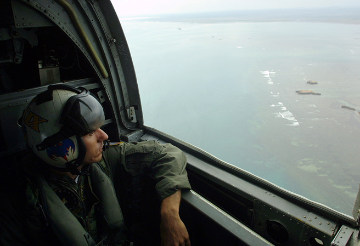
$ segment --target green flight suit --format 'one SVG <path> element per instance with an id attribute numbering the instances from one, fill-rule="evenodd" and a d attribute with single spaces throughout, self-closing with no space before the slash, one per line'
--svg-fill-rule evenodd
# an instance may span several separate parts
<path id="1" fill-rule="evenodd" d="M 169 144 L 162 145 L 155 141 L 147 141 L 136 143 L 122 143 L 111 147 L 103 153 L 103 158 L 100 163 L 90 165 L 99 165 L 104 173 L 111 178 L 125 219 L 125 225 L 133 232 L 131 240 L 138 240 L 133 237 L 141 237 L 150 224 L 148 220 L 158 216 L 155 212 L 163 199 L 174 193 L 179 189 L 191 189 L 186 172 L 186 157 L 179 149 Z M 50 245 L 60 245 L 59 240 L 51 230 L 50 226 L 46 226 L 46 219 L 39 203 L 39 188 L 27 178 L 16 187 L 15 192 L 0 193 L 0 245 Z M 87 182 L 86 177 L 80 177 L 78 185 L 67 177 L 57 177 L 61 182 L 55 181 L 53 176 L 45 176 L 46 172 L 42 172 L 51 188 L 67 206 L 67 199 L 60 197 L 58 190 L 61 188 L 61 183 L 68 180 L 67 186 L 71 186 L 80 193 L 81 200 L 85 201 L 85 211 L 79 212 L 76 207 L 68 208 L 78 220 L 87 221 L 89 232 L 99 241 L 92 225 L 98 226 L 102 224 L 98 221 L 94 222 L 94 206 L 101 202 L 89 192 L 90 188 L 97 184 Z M 139 228 L 140 234 L 135 233 Z M 83 197 L 90 197 L 87 201 Z"/>

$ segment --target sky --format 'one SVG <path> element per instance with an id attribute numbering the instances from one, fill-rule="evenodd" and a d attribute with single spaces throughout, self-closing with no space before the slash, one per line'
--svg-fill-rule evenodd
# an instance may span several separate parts
<path id="1" fill-rule="evenodd" d="M 267 9 L 290 8 L 308 8 L 331 7 L 360 7 L 360 0 L 302 0 L 295 1 L 287 0 L 246 0 L 248 1 L 240 0 L 111 0 L 119 17 L 126 16 L 154 15 L 168 13 L 166 14 L 179 13 L 204 12 L 210 12 L 232 10 L 255 9 Z"/>

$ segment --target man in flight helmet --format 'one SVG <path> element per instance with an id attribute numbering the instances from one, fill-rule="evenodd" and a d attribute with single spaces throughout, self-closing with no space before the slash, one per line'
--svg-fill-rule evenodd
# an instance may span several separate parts
<path id="1" fill-rule="evenodd" d="M 104 111 L 99 101 L 84 88 L 74 88 L 63 84 L 49 86 L 47 90 L 37 95 L 23 112 L 22 125 L 27 144 L 32 153 L 26 160 L 24 167 L 27 178 L 21 185 L 26 196 L 15 196 L 9 199 L 14 204 L 15 210 L 0 211 L 0 245 L 50 245 L 86 245 L 129 245 L 130 241 L 137 245 L 159 245 L 161 239 L 161 245 L 190 245 L 188 232 L 179 215 L 179 207 L 181 196 L 181 189 L 190 189 L 186 171 L 186 158 L 180 150 L 169 144 L 162 145 L 155 141 L 147 141 L 135 143 L 121 143 L 108 147 L 108 135 L 100 128 L 105 122 Z M 159 204 L 160 215 L 152 213 L 150 209 L 155 204 Z M 153 235 L 152 230 L 160 227 L 159 235 Z M 154 218 L 159 220 L 159 226 L 152 226 Z M 152 203 L 145 204 L 138 201 L 142 198 Z"/>
<path id="2" fill-rule="evenodd" d="M 77 89 L 63 85 L 49 86 L 48 90 L 38 95 L 33 99 L 25 110 L 22 119 L 23 127 L 28 145 L 39 158 L 54 169 L 61 171 L 68 171 L 74 174 L 80 174 L 78 167 L 85 161 L 91 161 L 85 159 L 87 151 L 83 137 L 90 133 L 100 130 L 99 128 L 104 124 L 105 118 L 102 106 L 96 98 L 91 95 L 85 88 Z M 91 162 L 98 162 L 101 158 L 101 153 L 99 153 L 98 158 Z"/>

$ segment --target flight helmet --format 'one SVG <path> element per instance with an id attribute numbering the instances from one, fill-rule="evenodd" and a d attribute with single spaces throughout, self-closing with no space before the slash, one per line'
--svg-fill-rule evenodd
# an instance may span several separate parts
<path id="1" fill-rule="evenodd" d="M 104 124 L 105 118 L 103 109 L 99 101 L 85 88 L 74 88 L 67 85 L 50 85 L 47 90 L 37 95 L 29 104 L 23 113 L 22 120 L 22 125 L 27 144 L 38 157 L 53 168 L 62 171 L 69 171 L 74 174 L 80 174 L 77 168 L 83 161 L 86 153 L 86 148 L 82 136 L 96 130 Z"/>

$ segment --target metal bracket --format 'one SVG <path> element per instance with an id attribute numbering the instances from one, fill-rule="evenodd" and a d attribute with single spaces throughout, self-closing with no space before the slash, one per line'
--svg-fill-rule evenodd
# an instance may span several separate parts
<path id="1" fill-rule="evenodd" d="M 12 62 L 18 64 L 22 62 L 24 48 L 25 40 L 27 40 L 31 46 L 32 45 L 37 46 L 38 44 L 38 40 L 36 35 L 34 31 L 32 30 L 28 31 L 23 29 L 17 29 L 13 27 L 12 27 L 8 29 L 6 28 L 1 28 L 0 31 L 0 40 L 1 40 L 7 41 L 7 47 L 8 51 L 6 57 L 1 58 L 0 63 Z"/>
<path id="2" fill-rule="evenodd" d="M 360 223 L 360 189 L 359 187 L 358 193 L 356 198 L 355 203 L 353 210 L 353 217 L 357 222 L 358 226 Z"/>
<path id="3" fill-rule="evenodd" d="M 123 137 L 121 138 L 128 142 L 138 142 L 144 134 L 144 131 L 142 130 L 136 130 L 138 131 L 134 131 L 129 133 L 125 135 L 120 136 Z"/>
<path id="4" fill-rule="evenodd" d="M 348 227 L 343 225 L 340 229 L 335 237 L 331 243 L 331 246 L 346 246 L 349 241 L 351 237 L 354 232 L 354 230 Z"/>
<path id="5" fill-rule="evenodd" d="M 17 64 L 20 64 L 22 61 L 24 46 L 25 40 L 23 39 L 13 39 L 12 42 L 13 46 L 13 50 L 8 52 L 8 56 L 13 60 L 11 61 Z"/>
<path id="6" fill-rule="evenodd" d="M 105 97 L 105 93 L 101 90 L 97 92 L 97 94 L 101 103 L 104 103 L 106 101 Z"/>
<path id="7" fill-rule="evenodd" d="M 129 118 L 131 122 L 137 122 L 135 108 L 133 107 L 129 107 L 131 108 L 127 109 L 128 118 Z"/>

